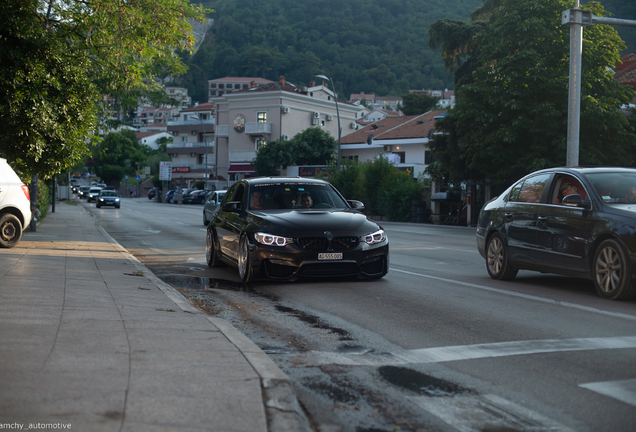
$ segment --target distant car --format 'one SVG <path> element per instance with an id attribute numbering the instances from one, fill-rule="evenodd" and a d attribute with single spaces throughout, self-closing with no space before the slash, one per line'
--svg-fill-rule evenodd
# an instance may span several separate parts
<path id="1" fill-rule="evenodd" d="M 522 269 L 589 279 L 593 281 L 598 294 L 605 299 L 630 299 L 636 296 L 636 169 L 604 167 L 556 168 L 537 171 L 521 179 L 496 198 L 485 204 L 479 215 L 476 240 L 479 252 L 486 261 L 487 270 L 492 279 L 511 280 Z"/>
<path id="2" fill-rule="evenodd" d="M 88 194 L 91 187 L 92 186 L 81 186 L 78 191 L 78 197 L 81 199 L 86 199 L 88 198 Z"/>
<path id="3" fill-rule="evenodd" d="M 121 204 L 119 195 L 114 191 L 102 190 L 97 197 L 96 204 L 96 208 L 100 208 L 103 206 L 113 206 L 119 209 Z"/>
<path id="4" fill-rule="evenodd" d="M 157 189 L 153 188 L 148 191 L 148 199 L 150 200 L 154 198 L 155 198 L 156 194 L 156 190 Z"/>
<path id="5" fill-rule="evenodd" d="M 283 279 L 292 280 L 303 277 L 347 277 L 352 276 L 375 279 L 382 278 L 387 274 L 389 266 L 389 242 L 383 228 L 359 211 L 365 208 L 360 201 L 348 201 L 327 181 L 288 177 L 242 179 L 233 185 L 225 195 L 219 209 L 207 227 L 206 242 L 206 262 L 211 267 L 229 264 L 238 268 L 239 277 L 246 283 L 258 278 Z"/>
<path id="6" fill-rule="evenodd" d="M 24 229 L 30 224 L 32 215 L 30 207 L 31 205 L 29 188 L 23 183 L 15 172 L 4 158 L 0 158 L 0 247 L 5 248 L 12 248 L 18 244 L 20 240 Z"/>
<path id="7" fill-rule="evenodd" d="M 90 188 L 87 195 L 87 202 L 96 201 L 97 197 L 103 189 L 100 187 L 90 187 Z"/>
<path id="8" fill-rule="evenodd" d="M 170 190 L 166 193 L 165 197 L 165 201 L 166 203 L 170 203 L 172 202 L 175 190 Z"/>
<path id="9" fill-rule="evenodd" d="M 220 191 L 213 191 L 208 194 L 203 210 L 203 223 L 206 227 L 213 217 L 213 214 L 217 209 L 223 197 L 227 191 L 225 189 Z"/>
<path id="10" fill-rule="evenodd" d="M 207 191 L 203 190 L 194 190 L 196 191 L 192 191 L 185 196 L 184 199 L 183 203 L 186 204 L 203 204 L 205 203 L 205 199 L 207 196 Z"/>
<path id="11" fill-rule="evenodd" d="M 115 186 L 107 186 L 103 189 L 106 190 L 115 191 L 115 189 L 116 191 Z"/>

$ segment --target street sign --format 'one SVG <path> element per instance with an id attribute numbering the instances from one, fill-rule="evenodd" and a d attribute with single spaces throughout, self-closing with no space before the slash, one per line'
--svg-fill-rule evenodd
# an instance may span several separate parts
<path id="1" fill-rule="evenodd" d="M 144 169 L 144 174 L 146 175 L 150 175 L 151 173 L 151 167 L 149 166 L 145 166 Z"/>
<path id="2" fill-rule="evenodd" d="M 129 179 L 129 176 L 127 175 L 125 175 L 125 183 L 128 183 Z"/>
<path id="3" fill-rule="evenodd" d="M 160 173 L 160 180 L 163 181 L 171 181 L 172 177 L 172 162 L 161 161 L 159 169 Z"/>

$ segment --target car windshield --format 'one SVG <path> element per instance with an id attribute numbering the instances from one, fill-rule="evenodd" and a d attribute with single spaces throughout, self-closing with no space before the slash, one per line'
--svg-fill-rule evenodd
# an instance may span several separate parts
<path id="1" fill-rule="evenodd" d="M 619 204 L 636 203 L 636 173 L 626 172 L 605 172 L 601 173 L 593 173 L 585 175 L 592 184 L 604 202 L 612 204 Z"/>
<path id="2" fill-rule="evenodd" d="M 113 196 L 117 196 L 117 193 L 113 191 L 102 191 L 100 194 L 100 196 L 107 196 L 111 197 Z"/>
<path id="3" fill-rule="evenodd" d="M 341 209 L 350 208 L 347 203 L 329 184 L 321 183 L 314 183 L 274 182 L 276 183 L 258 184 L 252 185 L 250 189 L 249 210 L 285 209 Z"/>

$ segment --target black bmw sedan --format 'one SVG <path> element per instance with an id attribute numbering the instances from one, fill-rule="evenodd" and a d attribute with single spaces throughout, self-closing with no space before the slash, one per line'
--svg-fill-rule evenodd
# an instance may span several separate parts
<path id="1" fill-rule="evenodd" d="M 479 252 L 486 260 L 487 271 L 493 279 L 509 280 L 515 277 L 519 269 L 532 270 L 590 279 L 601 297 L 608 299 L 630 299 L 636 297 L 636 169 L 605 167 L 548 168 L 527 175 L 483 207 L 479 216 L 477 231 L 477 243 Z"/>
<path id="2" fill-rule="evenodd" d="M 206 259 L 209 266 L 214 267 L 227 264 L 237 267 L 239 275 L 245 283 L 257 278 L 284 279 L 296 279 L 302 277 L 335 277 L 354 276 L 379 279 L 388 273 L 389 251 L 388 239 L 383 229 L 359 211 L 365 207 L 358 201 L 348 201 L 328 182 L 315 179 L 289 178 L 274 177 L 245 179 L 236 183 L 227 191 L 207 228 L 206 243 Z"/>

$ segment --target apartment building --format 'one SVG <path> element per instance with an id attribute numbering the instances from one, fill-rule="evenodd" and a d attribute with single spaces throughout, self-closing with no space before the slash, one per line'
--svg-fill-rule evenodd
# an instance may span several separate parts
<path id="1" fill-rule="evenodd" d="M 210 98 L 210 102 L 214 104 L 217 121 L 215 139 L 217 174 L 233 181 L 256 175 L 251 164 L 259 148 L 269 141 L 278 140 L 286 141 L 309 127 L 320 127 L 327 131 L 337 140 L 338 134 L 338 112 L 343 137 L 355 131 L 359 126 L 357 122 L 369 110 L 360 105 L 339 100 L 337 110 L 334 93 L 325 83 L 317 84 L 311 81 L 309 86 L 297 86 L 287 82 L 282 75 L 279 81 L 258 85 L 256 81 L 250 83 L 247 89 L 242 88 L 215 98 Z"/>

